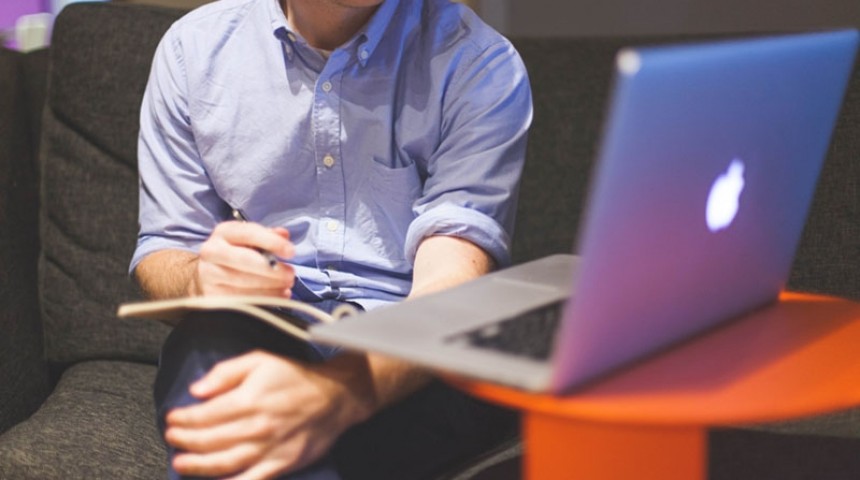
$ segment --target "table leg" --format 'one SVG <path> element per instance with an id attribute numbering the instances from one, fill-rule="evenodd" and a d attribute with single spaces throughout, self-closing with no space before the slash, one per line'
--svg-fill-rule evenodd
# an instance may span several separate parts
<path id="1" fill-rule="evenodd" d="M 704 427 L 670 427 L 632 426 L 581 421 L 533 412 L 524 412 L 525 467 L 525 478 L 529 480 L 617 480 L 646 480 L 650 479 L 669 480 L 705 480 L 707 470 L 706 431 Z"/>

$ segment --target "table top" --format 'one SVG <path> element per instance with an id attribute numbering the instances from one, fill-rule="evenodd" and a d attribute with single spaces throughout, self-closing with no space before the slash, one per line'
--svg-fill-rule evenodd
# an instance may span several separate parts
<path id="1" fill-rule="evenodd" d="M 860 405 L 860 303 L 832 297 L 784 292 L 776 303 L 740 318 L 638 363 L 604 379 L 564 396 L 541 395 L 464 379 L 452 379 L 453 383 L 478 397 L 528 411 L 601 422 L 650 425 L 721 425 L 782 420 L 842 409 Z"/>

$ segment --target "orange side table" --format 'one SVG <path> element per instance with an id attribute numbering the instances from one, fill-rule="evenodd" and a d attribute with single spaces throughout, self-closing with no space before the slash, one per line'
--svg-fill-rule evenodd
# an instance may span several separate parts
<path id="1" fill-rule="evenodd" d="M 776 304 L 753 313 L 566 396 L 538 395 L 483 383 L 455 379 L 451 382 L 478 397 L 523 410 L 525 453 L 525 478 L 532 480 L 573 479 L 598 480 L 625 479 L 697 480 L 707 477 L 707 429 L 712 426 L 784 420 L 860 405 L 860 303 L 830 297 L 784 292 Z"/>

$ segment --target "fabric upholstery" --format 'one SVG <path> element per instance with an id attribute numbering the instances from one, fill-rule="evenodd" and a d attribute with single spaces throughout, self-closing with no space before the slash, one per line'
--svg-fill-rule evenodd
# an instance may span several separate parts
<path id="1" fill-rule="evenodd" d="M 42 356 L 42 341 L 36 290 L 36 260 L 38 256 L 38 233 L 35 213 L 39 207 L 35 172 L 31 160 L 33 146 L 30 140 L 30 124 L 20 121 L 27 116 L 27 105 L 23 96 L 24 86 L 20 72 L 21 54 L 0 48 L 0 226 L 0 325 L 0 423 L 0 433 L 20 421 L 36 410 L 48 392 L 48 371 Z"/>
<path id="2" fill-rule="evenodd" d="M 136 143 L 139 108 L 155 45 L 177 14 L 171 11 L 123 8 L 111 5 L 74 5 L 64 9 L 57 22 L 51 54 L 52 69 L 48 106 L 43 125 L 41 230 L 43 245 L 39 277 L 47 356 L 50 361 L 65 364 L 86 359 L 103 358 L 126 359 L 154 362 L 167 329 L 159 324 L 137 320 L 118 320 L 115 315 L 117 304 L 141 297 L 136 287 L 126 274 L 137 234 L 137 192 Z"/>
<path id="3" fill-rule="evenodd" d="M 818 182 L 816 193 L 789 280 L 789 289 L 830 294 L 860 300 L 860 215 L 860 124 L 860 64 L 856 64 L 833 136 L 829 153 Z"/>
<path id="4" fill-rule="evenodd" d="M 859 447 L 857 439 L 803 434 L 788 434 L 775 432 L 728 429 L 716 429 L 709 436 L 708 479 L 713 480 L 843 480 L 856 479 L 860 470 L 860 456 L 857 452 Z"/>
<path id="5" fill-rule="evenodd" d="M 0 438 L 0 478 L 21 480 L 114 479 L 133 479 L 148 480 L 163 478 L 166 455 L 154 422 L 154 407 L 151 391 L 156 369 L 154 366 L 114 361 L 94 361 L 81 363 L 70 368 L 64 373 L 55 390 L 39 411 L 28 420 L 14 427 Z"/>
<path id="6" fill-rule="evenodd" d="M 21 67 L 20 72 L 22 80 L 23 94 L 27 109 L 29 127 L 29 137 L 32 147 L 31 151 L 34 168 L 38 174 L 39 147 L 41 131 L 41 120 L 47 89 L 49 49 L 45 48 L 27 53 L 21 56 Z"/>
<path id="7" fill-rule="evenodd" d="M 611 76 L 611 60 L 615 46 L 613 42 L 595 42 L 591 48 L 570 48 L 577 45 L 576 40 L 561 39 L 555 40 L 515 39 L 514 44 L 520 53 L 529 73 L 533 93 L 534 117 L 527 149 L 527 156 L 521 181 L 519 202 L 513 245 L 514 264 L 555 253 L 570 253 L 581 216 L 583 203 L 601 124 L 601 115 Z"/>

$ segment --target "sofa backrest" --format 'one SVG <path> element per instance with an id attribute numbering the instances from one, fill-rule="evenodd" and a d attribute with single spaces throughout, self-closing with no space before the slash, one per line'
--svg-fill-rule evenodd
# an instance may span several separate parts
<path id="1" fill-rule="evenodd" d="M 860 300 L 860 62 L 856 62 L 833 136 L 829 152 L 820 177 L 810 213 L 789 280 L 789 287 L 798 290 L 825 293 Z"/>
<path id="2" fill-rule="evenodd" d="M 614 52 L 627 43 L 616 39 L 542 39 L 522 38 L 512 40 L 527 68 L 532 89 L 534 116 L 527 147 L 527 157 L 522 176 L 512 255 L 516 264 L 551 254 L 572 252 L 603 120 L 603 112 L 610 86 Z"/>
<path id="3" fill-rule="evenodd" d="M 51 50 L 51 67 L 46 108 L 42 123 L 41 182 L 42 201 L 41 222 L 42 251 L 39 267 L 39 281 L 47 357 L 52 362 L 62 364 L 93 358 L 114 358 L 154 362 L 168 328 L 157 323 L 138 320 L 117 320 L 115 313 L 118 304 L 141 296 L 126 272 L 136 239 L 138 207 L 136 153 L 139 109 L 154 50 L 160 38 L 179 13 L 171 10 L 103 4 L 78 4 L 66 7 L 56 21 Z"/>

